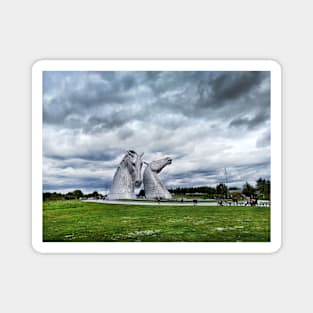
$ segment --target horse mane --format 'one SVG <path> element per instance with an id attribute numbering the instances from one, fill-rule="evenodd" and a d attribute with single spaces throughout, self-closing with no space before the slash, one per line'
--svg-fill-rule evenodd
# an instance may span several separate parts
<path id="1" fill-rule="evenodd" d="M 128 152 L 127 152 L 124 156 L 119 165 L 119 167 L 120 169 L 122 165 L 128 166 L 127 165 L 126 161 L 130 159 L 130 156 Z M 132 150 L 129 151 L 129 152 L 134 153 L 136 155 L 138 154 Z"/>

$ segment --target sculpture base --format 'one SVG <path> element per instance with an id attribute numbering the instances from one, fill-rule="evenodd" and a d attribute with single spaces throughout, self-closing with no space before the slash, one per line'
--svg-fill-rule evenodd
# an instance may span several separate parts
<path id="1" fill-rule="evenodd" d="M 109 200 L 115 200 L 132 199 L 136 199 L 136 196 L 134 194 L 128 193 L 109 193 L 106 199 Z"/>
<path id="2" fill-rule="evenodd" d="M 145 198 L 148 199 L 154 200 L 159 199 L 169 200 L 172 199 L 172 195 L 168 192 L 164 191 L 162 192 L 146 193 Z"/>

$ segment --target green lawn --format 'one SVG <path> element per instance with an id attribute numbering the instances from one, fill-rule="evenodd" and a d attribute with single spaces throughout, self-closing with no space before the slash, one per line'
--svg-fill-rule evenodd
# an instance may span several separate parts
<path id="1" fill-rule="evenodd" d="M 45 201 L 43 205 L 43 241 L 95 242 L 107 241 L 114 242 L 124 241 L 167 242 L 183 241 L 188 242 L 263 242 L 270 241 L 270 207 L 248 207 L 184 206 L 150 206 L 91 203 L 76 201 Z"/>

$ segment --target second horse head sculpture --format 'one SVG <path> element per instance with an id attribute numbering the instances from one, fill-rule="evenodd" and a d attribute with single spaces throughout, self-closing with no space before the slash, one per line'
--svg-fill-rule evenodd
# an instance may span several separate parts
<path id="1" fill-rule="evenodd" d="M 150 163 L 144 163 L 147 165 L 144 171 L 143 178 L 144 187 L 145 191 L 145 197 L 148 199 L 171 199 L 172 197 L 168 190 L 166 188 L 157 175 L 161 172 L 163 168 L 172 163 L 172 159 L 168 157 L 161 159 L 157 160 Z"/>

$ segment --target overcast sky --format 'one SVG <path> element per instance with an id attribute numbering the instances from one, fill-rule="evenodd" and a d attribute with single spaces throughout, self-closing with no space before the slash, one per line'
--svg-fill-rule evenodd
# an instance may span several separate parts
<path id="1" fill-rule="evenodd" d="M 80 188 L 83 192 L 98 191 L 104 193 L 109 189 L 116 168 L 127 150 L 134 150 L 140 153 L 145 152 L 144 158 L 147 162 L 168 156 L 173 158 L 173 163 L 164 169 L 160 175 L 167 187 L 186 186 L 213 186 L 226 180 L 225 167 L 228 185 L 240 187 L 247 181 L 253 184 L 260 177 L 270 179 L 270 72 L 264 72 L 72 72 L 44 72 L 43 117 L 43 142 L 44 148 L 43 185 L 44 191 L 65 192 Z"/>

